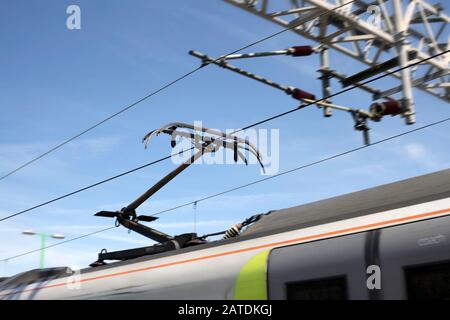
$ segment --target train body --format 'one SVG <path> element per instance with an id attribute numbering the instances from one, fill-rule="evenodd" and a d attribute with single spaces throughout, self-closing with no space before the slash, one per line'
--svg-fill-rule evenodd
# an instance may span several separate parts
<path id="1" fill-rule="evenodd" d="M 446 299 L 450 298 L 450 169 L 442 171 L 340 196 L 295 207 L 271 212 L 249 227 L 238 237 L 167 252 L 73 272 L 66 268 L 29 271 L 0 281 L 0 299 L 224 299 Z"/>

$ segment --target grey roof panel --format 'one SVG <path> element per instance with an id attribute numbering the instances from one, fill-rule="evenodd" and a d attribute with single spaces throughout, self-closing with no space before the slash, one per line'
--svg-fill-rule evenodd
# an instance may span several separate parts
<path id="1" fill-rule="evenodd" d="M 276 211 L 268 215 L 262 217 L 260 221 L 250 226 L 242 235 L 268 234 L 280 231 L 286 231 L 360 216 L 434 200 L 450 197 L 450 169 L 441 171 L 388 184 L 319 201 Z"/>

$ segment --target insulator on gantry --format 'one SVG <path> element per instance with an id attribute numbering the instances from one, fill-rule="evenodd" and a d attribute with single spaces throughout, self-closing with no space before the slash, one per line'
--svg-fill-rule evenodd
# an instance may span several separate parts
<path id="1" fill-rule="evenodd" d="M 388 115 L 394 116 L 400 114 L 402 110 L 400 103 L 397 101 L 385 101 L 385 102 L 378 103 L 380 102 L 374 103 L 370 106 L 370 112 L 373 116 L 372 120 L 376 121 L 380 121 L 383 116 Z"/>

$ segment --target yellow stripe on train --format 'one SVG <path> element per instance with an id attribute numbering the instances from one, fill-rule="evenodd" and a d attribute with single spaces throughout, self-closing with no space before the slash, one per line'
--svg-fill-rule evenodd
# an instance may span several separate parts
<path id="1" fill-rule="evenodd" d="M 242 267 L 236 280 L 235 286 L 234 299 L 239 300 L 268 300 L 267 287 L 267 263 L 270 250 L 266 250 L 255 255 Z"/>

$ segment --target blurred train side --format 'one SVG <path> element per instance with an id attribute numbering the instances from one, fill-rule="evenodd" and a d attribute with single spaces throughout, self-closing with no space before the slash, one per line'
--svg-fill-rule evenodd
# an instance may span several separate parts
<path id="1" fill-rule="evenodd" d="M 230 299 L 243 298 L 296 299 L 379 299 L 450 298 L 450 169 L 301 206 L 272 212 L 250 227 L 239 237 L 232 239 L 112 264 L 103 267 L 83 269 L 79 272 L 38 281 L 5 286 L 0 281 L 0 299 Z M 367 280 L 379 266 L 381 289 L 370 289 L 367 285 Z M 264 260 L 254 260 L 259 255 L 264 255 Z"/>

